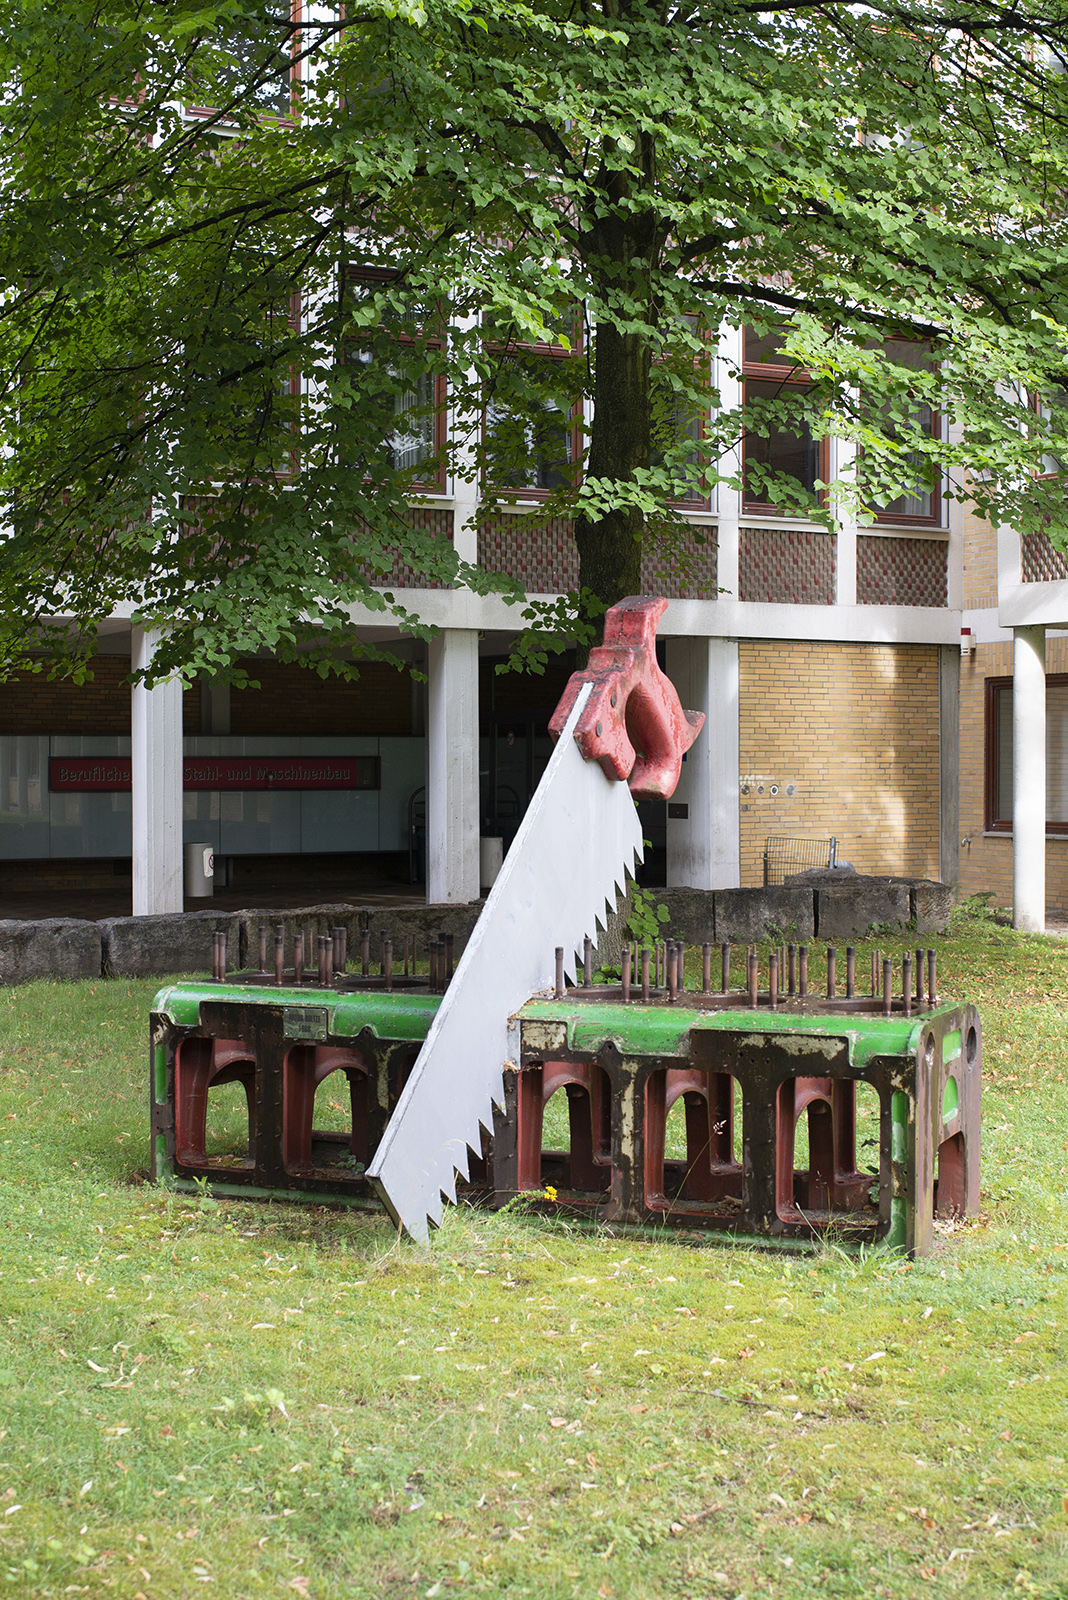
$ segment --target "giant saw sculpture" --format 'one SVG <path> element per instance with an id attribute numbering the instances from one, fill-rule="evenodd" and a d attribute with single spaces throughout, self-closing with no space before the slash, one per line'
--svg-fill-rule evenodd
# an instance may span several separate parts
<path id="1" fill-rule="evenodd" d="M 669 602 L 661 598 L 631 597 L 609 610 L 602 645 L 591 652 L 587 668 L 573 675 L 549 726 L 556 746 L 430 1029 L 368 1172 L 393 1217 L 413 1239 L 425 1240 L 429 1223 L 440 1223 L 443 1199 L 455 1199 L 457 1175 L 468 1176 L 468 1151 L 481 1148 L 481 1128 L 492 1128 L 493 1104 L 504 1104 L 503 1074 L 510 1057 L 515 1014 L 532 996 L 553 984 L 549 953 L 560 939 L 568 955 L 593 937 L 643 853 L 635 799 L 670 797 L 678 782 L 682 759 L 703 726 L 704 714 L 686 710 L 656 660 L 656 627 Z"/>

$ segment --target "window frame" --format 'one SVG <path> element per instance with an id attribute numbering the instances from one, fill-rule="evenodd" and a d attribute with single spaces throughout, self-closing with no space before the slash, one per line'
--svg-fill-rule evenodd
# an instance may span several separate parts
<path id="1" fill-rule="evenodd" d="M 488 385 L 484 384 L 481 418 L 481 439 L 484 463 L 483 474 L 483 490 L 499 499 L 509 499 L 514 502 L 543 502 L 565 489 L 573 489 L 580 483 L 582 474 L 584 405 L 580 397 L 572 406 L 570 431 L 571 459 L 567 483 L 555 488 L 542 488 L 536 485 L 500 484 L 493 479 L 488 454 L 488 407 L 486 392 Z M 584 351 L 584 321 L 581 308 L 576 306 L 572 315 L 573 337 L 570 350 L 553 341 L 523 341 L 512 339 L 504 341 L 487 337 L 483 342 L 485 352 L 502 362 L 514 356 L 565 363 L 578 359 Z M 561 411 L 561 418 L 566 420 L 567 412 Z"/>
<path id="2" fill-rule="evenodd" d="M 258 107 L 258 115 L 266 121 L 285 123 L 295 120 L 299 111 L 299 86 L 302 78 L 301 67 L 301 37 L 300 28 L 303 21 L 303 0 L 290 0 L 290 20 L 293 26 L 289 41 L 290 53 L 293 58 L 290 68 L 289 82 L 290 86 L 288 110 L 284 111 L 269 107 Z M 182 102 L 182 111 L 184 116 L 195 119 L 208 119 L 220 116 L 220 107 L 191 102 Z M 221 126 L 232 133 L 236 131 L 233 124 L 224 122 Z"/>
<path id="3" fill-rule="evenodd" d="M 432 474 L 411 477 L 408 481 L 407 491 L 417 495 L 430 494 L 443 495 L 447 492 L 448 389 L 445 374 L 436 374 L 433 379 L 433 447 L 430 459 L 436 466 Z M 424 349 L 445 350 L 448 340 L 447 318 L 441 315 L 441 306 L 436 306 L 433 318 L 421 327 L 418 333 L 397 335 L 396 343 L 412 348 L 418 345 Z M 392 269 L 349 264 L 344 268 L 346 292 L 354 284 L 386 284 L 399 280 L 399 274 Z M 346 353 L 349 347 L 359 346 L 360 340 L 356 336 L 342 339 L 340 361 L 342 366 L 347 365 Z M 434 332 L 425 331 L 432 325 Z M 393 468 L 399 472 L 406 470 Z"/>
<path id="4" fill-rule="evenodd" d="M 885 510 L 875 511 L 875 525 L 896 528 L 944 528 L 942 470 L 935 470 L 932 474 L 931 499 L 931 512 L 922 514 Z M 932 406 L 929 436 L 933 439 L 942 439 L 942 412 Z M 930 341 L 902 337 L 892 339 L 894 343 L 929 347 Z"/>
<path id="5" fill-rule="evenodd" d="M 707 323 L 695 316 L 692 320 L 699 325 L 693 330 L 701 340 L 704 348 L 700 355 L 695 354 L 691 360 L 694 372 L 704 371 L 711 379 L 711 363 L 713 356 L 711 336 L 711 329 Z M 710 409 L 706 406 L 697 413 L 697 434 L 693 441 L 695 454 L 701 467 L 708 466 L 707 447 L 709 432 Z M 668 507 L 679 512 L 710 513 L 712 508 L 711 492 L 706 489 L 706 493 L 684 498 L 669 498 L 666 503 Z M 653 357 L 652 370 L 666 364 L 664 360 Z"/>
<path id="6" fill-rule="evenodd" d="M 811 387 L 812 379 L 809 370 L 790 363 L 755 362 L 747 359 L 746 347 L 749 324 L 743 324 L 741 330 L 742 345 L 741 386 L 743 411 L 747 403 L 748 381 L 776 383 L 780 389 L 806 390 Z M 744 517 L 804 517 L 807 513 L 786 511 L 769 502 L 751 500 L 747 495 L 746 465 L 748 433 L 743 427 L 741 453 L 741 510 Z M 829 475 L 829 439 L 824 436 L 817 440 L 817 478 L 825 483 Z M 818 502 L 822 507 L 826 502 L 826 490 L 816 491 Z"/>
<path id="7" fill-rule="evenodd" d="M 1042 482 L 1054 481 L 1068 476 L 1068 465 L 1060 464 L 1056 470 L 1050 471 L 1037 470 L 1034 475 L 1035 481 Z M 1032 391 L 1028 397 L 1028 410 L 1040 418 L 1042 412 L 1044 391 Z M 1068 409 L 1068 393 L 1066 393 L 1065 408 Z M 1043 454 L 1043 460 L 1047 459 Z"/>
<path id="8" fill-rule="evenodd" d="M 1012 835 L 1015 819 L 997 816 L 999 723 L 1000 719 L 999 694 L 1006 689 L 1013 689 L 1014 681 L 1012 675 L 986 677 L 984 696 L 984 832 Z M 1046 817 L 1046 837 L 1061 838 L 1068 836 L 1068 819 L 1053 819 Z M 1046 688 L 1068 688 L 1068 673 L 1047 673 Z"/>

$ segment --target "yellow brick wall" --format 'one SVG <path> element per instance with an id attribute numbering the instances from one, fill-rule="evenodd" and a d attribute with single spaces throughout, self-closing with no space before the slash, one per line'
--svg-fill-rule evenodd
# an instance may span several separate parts
<path id="1" fill-rule="evenodd" d="M 1013 895 L 1012 839 L 1010 835 L 984 836 L 985 780 L 985 679 L 1012 675 L 1012 644 L 1008 642 L 978 646 L 970 658 L 961 662 L 961 731 L 960 806 L 961 838 L 969 840 L 960 850 L 960 894 L 993 893 L 995 905 L 1010 907 Z M 1048 913 L 1068 913 L 1068 839 L 1046 838 L 1046 896 Z M 1047 638 L 1045 667 L 1048 673 L 1068 673 L 1068 638 Z"/>
<path id="2" fill-rule="evenodd" d="M 989 522 L 977 515 L 972 506 L 967 505 L 965 509 L 963 535 L 963 605 L 965 609 L 993 607 L 997 605 L 997 553 L 996 534 Z"/>
<path id="3" fill-rule="evenodd" d="M 938 877 L 939 821 L 939 680 L 937 647 L 918 645 L 859 645 L 815 642 L 741 641 L 740 646 L 740 739 L 741 781 L 750 791 L 741 795 L 741 881 L 744 886 L 762 883 L 764 839 L 771 834 L 839 837 L 839 854 L 862 872 Z"/>

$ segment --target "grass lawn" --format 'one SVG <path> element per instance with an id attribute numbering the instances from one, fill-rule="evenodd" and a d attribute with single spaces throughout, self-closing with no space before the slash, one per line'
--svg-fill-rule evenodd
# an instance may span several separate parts
<path id="1" fill-rule="evenodd" d="M 384 1220 L 334 1211 L 182 1196 L 147 1188 L 147 1015 L 158 981 L 39 984 L 0 993 L 0 1594 L 166 1600 L 195 1595 L 329 1600 L 464 1594 L 620 1600 L 667 1596 L 1068 1597 L 1068 942 L 1020 936 L 977 917 L 938 941 L 940 988 L 979 1003 L 985 1027 L 983 1217 L 945 1236 L 932 1259 L 787 1254 L 578 1231 L 524 1214 L 453 1210 L 427 1250 L 399 1242 Z"/>

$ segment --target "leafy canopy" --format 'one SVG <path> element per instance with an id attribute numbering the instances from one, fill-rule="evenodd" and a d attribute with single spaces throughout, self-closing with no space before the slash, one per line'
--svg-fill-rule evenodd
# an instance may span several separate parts
<path id="1" fill-rule="evenodd" d="M 784 508 L 866 516 L 937 472 L 991 515 L 1066 543 L 1061 483 L 1046 474 L 1068 455 L 1065 5 L 1059 0 L 789 4 L 772 9 L 729 1 L 365 0 L 294 23 L 287 8 L 235 0 L 13 0 L 0 18 L 2 501 L 7 534 L 0 548 L 0 671 L 51 658 L 84 672 L 97 619 L 117 608 L 165 631 L 155 671 L 228 673 L 260 646 L 344 672 L 361 618 L 420 629 L 397 575 L 524 598 L 517 583 L 467 564 L 406 505 L 440 470 L 485 487 L 487 519 L 535 476 L 548 494 L 536 512 L 574 520 L 585 593 L 523 611 L 542 628 L 575 628 L 635 584 L 642 542 L 683 561 L 679 502 L 739 482 L 740 433 L 803 427 L 862 445 L 837 482 L 808 488 L 779 474 L 754 479 Z M 812 382 L 755 397 L 743 418 L 736 373 L 709 362 L 709 332 L 725 322 L 770 334 Z M 573 467 L 567 459 L 568 420 L 582 399 L 595 402 Z M 921 401 L 951 422 L 936 440 L 922 422 Z M 433 419 L 446 393 L 451 417 L 445 437 Z"/>

